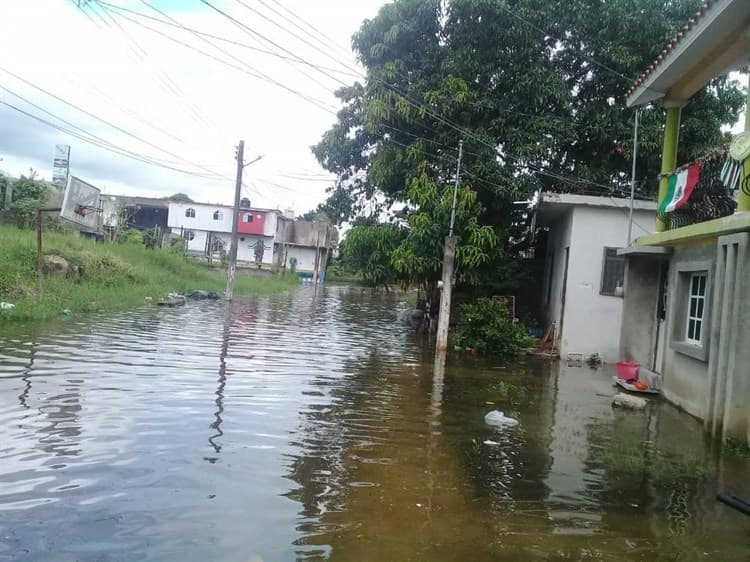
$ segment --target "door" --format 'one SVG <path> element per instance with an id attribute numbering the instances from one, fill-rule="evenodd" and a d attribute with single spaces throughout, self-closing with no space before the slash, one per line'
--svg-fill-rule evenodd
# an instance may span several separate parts
<path id="1" fill-rule="evenodd" d="M 561 291 L 561 302 L 560 319 L 558 333 L 558 340 L 562 339 L 567 292 L 568 270 L 569 263 L 570 247 L 565 247 L 563 277 Z"/>
<path id="2" fill-rule="evenodd" d="M 668 261 L 660 264 L 660 273 L 658 297 L 655 322 L 656 326 L 652 369 L 656 374 L 662 374 L 665 347 L 667 342 L 666 333 L 667 302 L 668 289 L 669 267 Z"/>

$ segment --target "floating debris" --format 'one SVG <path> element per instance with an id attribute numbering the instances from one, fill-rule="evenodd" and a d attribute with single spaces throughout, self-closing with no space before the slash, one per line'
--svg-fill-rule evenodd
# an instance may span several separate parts
<path id="1" fill-rule="evenodd" d="M 628 395 L 623 393 L 619 393 L 614 396 L 612 403 L 612 407 L 619 407 L 634 410 L 642 410 L 646 408 L 647 402 L 645 399 L 635 396 Z"/>
<path id="2" fill-rule="evenodd" d="M 178 293 L 169 293 L 168 297 L 159 299 L 157 303 L 158 306 L 165 306 L 169 307 L 184 306 L 186 303 L 186 297 Z"/>
<path id="3" fill-rule="evenodd" d="M 504 416 L 504 413 L 496 410 L 494 410 L 485 415 L 485 423 L 492 426 L 501 427 L 510 427 L 517 426 L 519 422 L 512 418 Z"/>
<path id="4" fill-rule="evenodd" d="M 0 302 L 0 310 L 11 310 L 15 308 L 15 304 L 7 302 Z"/>

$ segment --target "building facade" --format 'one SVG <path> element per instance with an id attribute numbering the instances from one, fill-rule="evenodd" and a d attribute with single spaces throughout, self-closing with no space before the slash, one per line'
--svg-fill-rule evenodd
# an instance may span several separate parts
<path id="1" fill-rule="evenodd" d="M 632 246 L 621 253 L 627 258 L 621 348 L 624 359 L 634 360 L 662 375 L 663 396 L 703 421 L 706 431 L 721 441 L 731 437 L 750 444 L 750 349 L 745 340 L 750 331 L 750 188 L 750 114 L 746 123 L 746 132 L 738 134 L 729 153 L 720 149 L 697 161 L 678 167 L 677 150 L 679 143 L 681 108 L 713 78 L 746 66 L 750 60 L 750 3 L 746 0 L 715 0 L 706 2 L 628 92 L 627 104 L 634 107 L 659 101 L 665 106 L 666 116 L 659 195 L 660 210 L 655 233 L 638 238 Z M 682 197 L 674 198 L 674 184 L 682 184 Z M 740 173 L 723 173 L 735 169 Z"/>
<path id="2" fill-rule="evenodd" d="M 539 284 L 541 289 L 542 312 L 546 325 L 552 328 L 560 353 L 564 357 L 572 353 L 580 353 L 586 356 L 597 354 L 606 361 L 615 362 L 619 357 L 624 275 L 624 260 L 617 252 L 627 246 L 629 218 L 629 200 L 615 198 L 566 194 L 542 193 L 536 212 L 536 226 L 542 231 L 544 243 L 536 246 L 544 255 L 543 281 Z M 635 200 L 633 228 L 635 233 L 653 225 L 656 211 L 655 203 Z"/>

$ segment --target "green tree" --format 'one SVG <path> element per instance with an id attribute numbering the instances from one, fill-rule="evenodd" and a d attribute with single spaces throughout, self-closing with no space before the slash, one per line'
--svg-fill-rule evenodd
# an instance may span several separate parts
<path id="1" fill-rule="evenodd" d="M 458 140 L 465 141 L 463 176 L 476 194 L 478 226 L 490 226 L 502 243 L 474 272 L 486 281 L 505 276 L 505 270 L 516 256 L 524 217 L 512 201 L 527 198 L 537 189 L 610 195 L 623 193 L 629 181 L 633 111 L 624 105 L 627 88 L 637 75 L 653 61 L 668 40 L 699 6 L 698 0 L 397 0 L 382 7 L 375 19 L 365 21 L 353 39 L 353 47 L 366 72 L 366 79 L 337 92 L 343 105 L 337 121 L 312 150 L 323 167 L 339 177 L 336 190 L 322 207 L 331 204 L 333 221 L 350 220 L 371 206 L 376 214 L 397 202 L 406 205 L 405 219 L 413 230 L 421 207 L 410 188 L 414 179 L 423 176 L 436 185 L 450 185 L 455 175 Z M 736 83 L 725 77 L 715 79 L 684 108 L 680 160 L 686 162 L 723 142 L 722 126 L 735 122 L 743 105 L 743 93 Z M 654 195 L 665 111 L 657 102 L 643 109 L 639 169 L 641 195 Z M 425 257 L 420 269 L 435 271 L 435 259 Z"/>
<path id="2" fill-rule="evenodd" d="M 176 202 L 187 203 L 192 203 L 193 201 L 187 194 L 179 192 L 181 193 L 176 193 L 166 198 L 170 201 Z"/>
<path id="3" fill-rule="evenodd" d="M 22 176 L 10 182 L 10 186 L 12 190 L 12 196 L 11 203 L 8 209 L 10 215 L 19 228 L 29 228 L 33 227 L 36 221 L 36 217 L 37 209 L 42 206 L 48 194 L 48 187 L 46 183 L 36 179 L 36 173 L 32 170 L 28 176 Z"/>
<path id="4" fill-rule="evenodd" d="M 349 231 L 339 248 L 340 256 L 339 260 L 347 270 L 355 272 L 361 275 L 364 282 L 372 286 L 386 285 L 397 280 L 397 274 L 393 266 L 392 257 L 404 237 L 405 232 L 402 228 L 394 224 L 365 223 L 356 225 Z"/>

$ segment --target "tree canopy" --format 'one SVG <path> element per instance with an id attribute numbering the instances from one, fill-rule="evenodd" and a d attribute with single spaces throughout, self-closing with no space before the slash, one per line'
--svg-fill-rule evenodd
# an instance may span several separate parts
<path id="1" fill-rule="evenodd" d="M 490 212 L 496 195 L 523 195 L 535 188 L 574 191 L 616 190 L 628 182 L 634 111 L 624 106 L 626 87 L 659 53 L 669 36 L 696 10 L 699 0 L 449 0 L 398 0 L 383 7 L 374 19 L 365 21 L 353 39 L 353 48 L 367 72 L 367 80 L 337 92 L 344 105 L 337 122 L 313 149 L 322 166 L 340 176 L 356 212 L 356 199 L 381 193 L 389 200 L 405 200 L 409 179 L 415 176 L 421 163 L 427 161 L 436 180 L 449 178 L 454 168 L 458 139 L 466 143 L 467 181 L 472 181 Z M 690 160 L 724 141 L 721 126 L 735 122 L 745 100 L 739 87 L 725 76 L 714 80 L 684 110 L 680 160 Z M 655 191 L 664 110 L 656 103 L 642 112 L 642 191 Z M 338 188 L 335 199 L 345 199 Z"/>
<path id="2" fill-rule="evenodd" d="M 512 255 L 513 230 L 520 221 L 512 201 L 527 198 L 537 189 L 594 194 L 620 194 L 628 191 L 634 111 L 625 107 L 626 90 L 635 77 L 653 61 L 671 35 L 695 12 L 699 0 L 397 0 L 382 7 L 375 18 L 365 21 L 353 38 L 353 48 L 366 71 L 366 80 L 337 91 L 343 105 L 335 124 L 312 150 L 323 167 L 340 178 L 329 199 L 319 207 L 336 223 L 347 222 L 367 208 L 376 215 L 397 202 L 407 207 L 401 214 L 413 230 L 410 214 L 421 212 L 411 187 L 414 179 L 445 186 L 455 179 L 458 140 L 465 142 L 462 187 L 475 193 L 475 216 L 479 226 L 491 226 L 501 243 L 499 255 Z M 726 141 L 721 127 L 736 122 L 745 100 L 740 87 L 727 77 L 716 78 L 684 108 L 679 161 L 689 161 Z M 658 102 L 642 109 L 639 163 L 639 195 L 652 197 L 657 188 L 664 110 Z M 440 234 L 444 235 L 448 226 L 441 223 Z"/>

